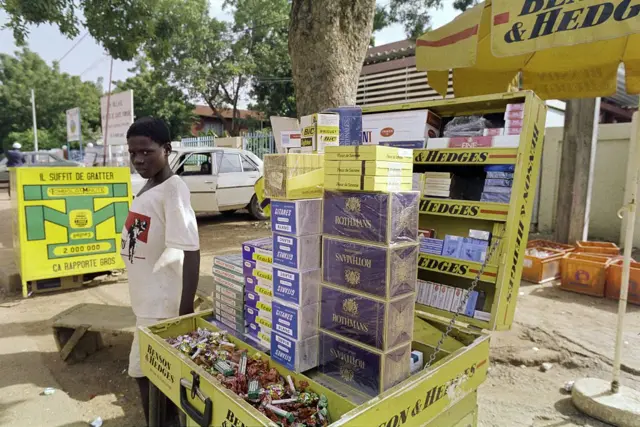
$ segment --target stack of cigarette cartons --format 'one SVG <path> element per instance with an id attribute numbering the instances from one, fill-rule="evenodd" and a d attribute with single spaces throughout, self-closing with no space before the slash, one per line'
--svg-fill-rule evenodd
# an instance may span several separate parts
<path id="1" fill-rule="evenodd" d="M 505 113 L 504 118 L 505 122 L 504 135 L 520 135 L 524 124 L 524 115 L 525 103 L 518 103 L 516 104 L 508 104 Z"/>
<path id="2" fill-rule="evenodd" d="M 411 149 L 401 149 L 393 147 L 375 146 L 353 146 L 351 147 L 328 147 L 325 151 L 325 171 L 324 184 L 325 188 L 333 190 L 351 190 L 380 192 L 399 191 L 410 191 L 413 186 L 413 176 L 412 169 L 413 153 Z"/>
<path id="3" fill-rule="evenodd" d="M 302 131 L 301 146 L 302 153 L 324 153 L 326 147 L 339 145 L 340 127 L 340 115 L 331 113 L 319 113 L 301 117 L 300 122 L 300 126 Z"/>
<path id="4" fill-rule="evenodd" d="M 271 237 L 248 241 L 243 243 L 243 270 L 245 285 L 244 297 L 245 301 L 244 307 L 246 327 L 246 337 L 263 348 L 269 349 L 271 341 L 273 289 L 273 248 Z"/>
<path id="5" fill-rule="evenodd" d="M 244 288 L 243 259 L 242 254 L 233 254 L 227 255 L 215 256 L 213 260 L 213 267 L 212 271 L 214 283 L 214 290 L 213 297 L 215 318 L 223 327 L 228 328 L 237 335 L 242 336 L 245 330 L 244 303 Z"/>
<path id="6" fill-rule="evenodd" d="M 290 200 L 316 198 L 322 197 L 324 177 L 324 156 L 320 154 L 290 154 L 270 154 L 264 156 L 265 196 L 272 199 L 279 199 Z"/>
<path id="7" fill-rule="evenodd" d="M 486 202 L 509 203 L 512 190 L 514 172 L 515 168 L 514 165 L 490 165 L 485 167 L 486 177 L 483 190 L 481 197 L 481 201 Z"/>
<path id="8" fill-rule="evenodd" d="M 452 174 L 448 172 L 428 172 L 424 174 L 423 193 L 426 197 L 436 197 L 449 198 L 451 189 L 452 179 Z"/>
<path id="9" fill-rule="evenodd" d="M 481 291 L 470 291 L 460 288 L 427 281 L 418 280 L 417 289 L 416 302 L 427 306 L 454 313 L 459 313 L 469 317 L 475 317 L 476 311 L 480 312 L 475 308 L 484 306 L 485 293 Z M 464 299 L 468 300 L 463 306 Z"/>
<path id="10" fill-rule="evenodd" d="M 411 191 L 395 192 L 336 191 L 325 189 L 323 210 L 323 244 L 322 283 L 320 287 L 320 337 L 319 372 L 330 379 L 372 396 L 376 396 L 408 377 L 410 370 L 410 358 L 413 327 L 418 248 L 418 214 L 420 193 Z M 404 158 L 398 153 L 401 149 L 386 147 L 366 147 L 374 150 L 357 153 L 349 150 L 327 152 L 327 159 L 358 160 L 363 163 L 361 171 L 366 172 L 367 168 L 379 170 L 378 162 L 388 162 L 389 157 Z M 334 182 L 339 183 L 345 176 L 360 178 L 365 175 L 335 175 Z M 353 159 L 348 157 L 364 154 L 365 158 Z M 409 189 L 412 176 L 408 173 Z M 328 160 L 326 169 L 333 160 Z"/>
<path id="11" fill-rule="evenodd" d="M 295 372 L 302 372 L 317 366 L 318 348 L 318 290 L 320 282 L 322 199 L 309 199 L 305 200 L 275 200 L 271 202 L 273 241 L 273 260 L 274 296 L 272 308 L 271 356 L 274 361 Z"/>

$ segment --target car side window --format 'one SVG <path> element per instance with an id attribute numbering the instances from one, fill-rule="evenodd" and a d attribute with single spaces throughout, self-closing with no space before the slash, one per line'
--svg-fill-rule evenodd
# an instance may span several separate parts
<path id="1" fill-rule="evenodd" d="M 179 163 L 183 164 L 176 170 L 176 174 L 180 176 L 194 176 L 211 175 L 213 171 L 210 153 L 194 153 L 181 157 Z"/>
<path id="2" fill-rule="evenodd" d="M 242 166 L 244 172 L 251 172 L 256 171 L 258 170 L 256 166 L 248 159 L 244 156 L 241 156 Z"/>
<path id="3" fill-rule="evenodd" d="M 224 153 L 220 162 L 219 173 L 225 173 L 242 172 L 242 166 L 239 154 L 232 154 Z"/>

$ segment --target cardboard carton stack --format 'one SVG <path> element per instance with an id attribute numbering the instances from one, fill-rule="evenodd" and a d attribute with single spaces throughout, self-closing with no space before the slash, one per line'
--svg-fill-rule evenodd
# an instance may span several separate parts
<path id="1" fill-rule="evenodd" d="M 264 156 L 265 197 L 273 199 L 295 200 L 322 197 L 322 193 L 324 178 L 324 159 L 322 154 L 270 154 Z"/>
<path id="2" fill-rule="evenodd" d="M 244 296 L 245 300 L 244 309 L 246 326 L 245 336 L 256 345 L 264 349 L 269 349 L 271 342 L 272 319 L 273 275 L 272 269 L 273 254 L 272 237 L 267 237 L 248 241 L 243 243 L 243 270 L 245 285 Z"/>
<path id="3" fill-rule="evenodd" d="M 245 330 L 244 307 L 244 290 L 243 259 L 242 254 L 231 254 L 231 255 L 214 256 L 212 272 L 214 283 L 213 304 L 214 302 L 214 316 L 216 321 L 220 323 L 222 327 L 227 328 L 237 336 L 242 336 Z"/>
<path id="4" fill-rule="evenodd" d="M 297 372 L 305 371 L 317 366 L 318 348 L 318 289 L 320 281 L 321 219 L 322 199 L 309 199 L 305 200 L 273 200 L 271 204 L 273 241 L 273 259 L 274 297 L 272 307 L 271 356 L 273 360 L 291 370 Z"/>
<path id="5" fill-rule="evenodd" d="M 425 197 L 432 197 L 449 198 L 451 194 L 452 174 L 448 172 L 428 172 L 424 174 L 424 182 L 423 189 Z"/>
<path id="6" fill-rule="evenodd" d="M 406 154 L 405 150 L 391 147 L 362 146 L 357 150 L 345 147 L 327 149 L 325 156 L 325 172 L 338 170 L 340 174 L 326 174 L 323 214 L 322 282 L 320 286 L 320 334 L 319 371 L 330 381 L 335 381 L 371 396 L 376 396 L 409 376 L 417 270 L 419 193 L 411 191 L 393 191 L 389 188 L 411 190 L 411 153 Z M 391 168 L 394 173 L 402 175 L 407 169 L 408 189 L 404 183 L 394 186 L 387 183 L 376 188 L 364 185 L 368 171 L 375 171 L 382 182 L 389 176 L 380 175 L 380 171 L 389 171 L 388 161 L 398 163 Z M 357 189 L 366 191 L 342 191 L 346 182 L 363 182 Z M 341 162 L 360 162 L 346 165 Z"/>
<path id="7" fill-rule="evenodd" d="M 485 167 L 486 177 L 483 190 L 481 197 L 481 201 L 486 202 L 509 203 L 511 195 L 512 189 L 515 166 L 513 165 L 490 165 Z"/>

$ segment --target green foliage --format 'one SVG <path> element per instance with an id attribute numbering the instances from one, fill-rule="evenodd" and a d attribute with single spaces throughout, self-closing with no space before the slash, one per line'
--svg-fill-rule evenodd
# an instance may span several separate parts
<path id="1" fill-rule="evenodd" d="M 153 69 L 143 60 L 139 59 L 134 69 L 129 71 L 137 73 L 124 81 L 115 81 L 116 92 L 134 90 L 134 111 L 136 118 L 152 116 L 164 119 L 170 127 L 171 134 L 174 139 L 190 135 L 191 125 L 196 119 L 193 113 L 194 106 L 184 92 L 177 88 L 168 84 L 160 72 Z"/>
<path id="2" fill-rule="evenodd" d="M 34 140 L 33 129 L 30 128 L 20 132 L 15 131 L 8 134 L 5 142 L 7 147 L 11 147 L 16 142 L 20 143 L 22 146 L 21 150 L 25 152 L 34 150 Z M 63 144 L 70 145 L 65 142 L 61 144 L 58 136 L 54 135 L 57 132 L 50 132 L 49 130 L 40 128 L 38 131 L 38 146 L 39 150 L 46 150 L 54 148 L 61 148 Z"/>
<path id="3" fill-rule="evenodd" d="M 82 82 L 79 77 L 60 72 L 57 62 L 50 66 L 36 54 L 24 48 L 13 56 L 0 53 L 0 143 L 5 149 L 9 144 L 9 134 L 15 133 L 12 138 L 25 138 L 32 126 L 31 89 L 35 89 L 37 124 L 40 129 L 46 130 L 47 135 L 41 137 L 39 131 L 39 148 L 48 148 L 45 144 L 59 147 L 66 144 L 66 110 L 77 107 L 81 109 L 82 131 L 84 141 L 92 140 L 99 134 L 100 124 L 100 99 L 102 92 L 100 85 L 89 82 Z M 24 145 L 26 141 L 21 139 L 20 143 Z"/>

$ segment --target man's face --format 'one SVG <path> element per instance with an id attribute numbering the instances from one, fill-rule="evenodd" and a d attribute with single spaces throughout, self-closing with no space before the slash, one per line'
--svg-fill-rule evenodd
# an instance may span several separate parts
<path id="1" fill-rule="evenodd" d="M 171 150 L 170 144 L 166 144 L 162 146 L 145 136 L 134 136 L 127 139 L 131 163 L 139 174 L 144 178 L 148 179 L 158 174 L 168 163 L 168 156 Z"/>

